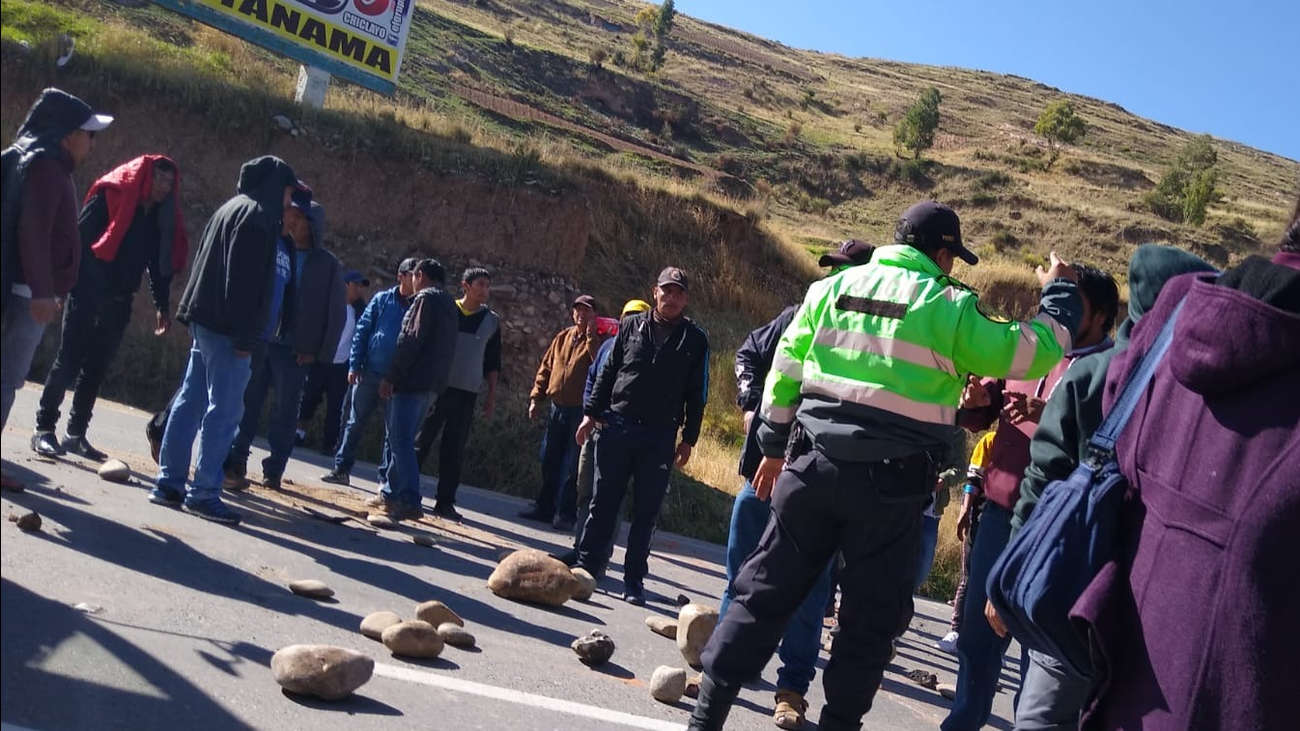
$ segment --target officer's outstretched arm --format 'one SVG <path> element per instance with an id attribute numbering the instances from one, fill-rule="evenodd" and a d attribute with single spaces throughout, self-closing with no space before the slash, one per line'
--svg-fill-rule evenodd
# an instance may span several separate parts
<path id="1" fill-rule="evenodd" d="M 959 373 L 972 373 L 982 376 L 1022 380 L 1038 378 L 1048 373 L 1072 347 L 1072 335 L 1078 327 L 1082 314 L 1082 303 L 1076 283 L 1060 277 L 1047 283 L 1042 290 L 1039 312 L 1033 319 L 1023 322 L 996 321 L 979 311 L 974 293 L 964 293 L 958 304 L 962 309 L 954 339 L 953 362 Z"/>

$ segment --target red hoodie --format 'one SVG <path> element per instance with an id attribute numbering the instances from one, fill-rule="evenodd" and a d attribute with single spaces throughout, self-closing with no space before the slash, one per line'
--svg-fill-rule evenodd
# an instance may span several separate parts
<path id="1" fill-rule="evenodd" d="M 143 155 L 127 162 L 108 172 L 92 184 L 85 197 L 86 204 L 99 192 L 103 191 L 108 211 L 109 222 L 100 238 L 91 245 L 91 251 L 98 259 L 110 262 L 115 259 L 123 239 L 132 222 L 140 201 L 148 198 L 152 188 L 153 166 L 159 160 L 167 160 L 176 169 L 173 193 L 174 226 L 172 239 L 171 266 L 173 272 L 179 272 L 184 268 L 188 252 L 188 242 L 184 227 L 180 193 L 181 177 L 179 167 L 169 158 L 163 155 Z"/>

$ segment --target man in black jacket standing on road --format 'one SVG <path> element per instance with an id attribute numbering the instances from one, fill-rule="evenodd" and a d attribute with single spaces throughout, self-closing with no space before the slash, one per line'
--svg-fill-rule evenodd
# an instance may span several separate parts
<path id="1" fill-rule="evenodd" d="M 668 488 L 671 465 L 685 466 L 699 435 L 708 389 L 708 337 L 702 329 L 683 314 L 688 301 L 688 277 L 680 268 L 668 266 L 660 273 L 654 292 L 654 310 L 624 318 L 610 355 L 598 374 L 596 384 L 584 405 L 584 418 L 576 434 L 579 445 L 593 434 L 596 463 L 596 475 L 591 510 L 579 540 L 578 564 L 598 576 L 607 560 L 606 549 L 619 520 L 619 509 L 630 479 L 635 479 L 634 512 L 624 563 L 624 600 L 637 606 L 645 603 L 643 583 L 647 572 L 651 534 Z"/>
<path id="2" fill-rule="evenodd" d="M 384 481 L 379 494 L 367 504 L 382 509 L 394 520 L 417 519 L 421 516 L 420 476 L 415 444 L 415 436 L 430 404 L 447 387 L 458 335 L 458 308 L 453 298 L 442 289 L 445 279 L 444 269 L 436 259 L 424 259 L 415 271 L 417 293 L 404 317 L 392 361 L 386 376 L 379 385 L 379 396 L 386 400 L 385 421 L 387 432 L 384 458 L 380 471 Z"/>
<path id="3" fill-rule="evenodd" d="M 177 314 L 177 320 L 189 326 L 193 340 L 189 362 L 180 391 L 174 398 L 160 448 L 158 477 L 148 500 L 157 504 L 176 506 L 205 519 L 228 524 L 238 524 L 241 516 L 220 500 L 223 465 L 243 414 L 243 393 L 250 377 L 250 355 L 260 342 L 270 306 L 272 283 L 276 275 L 276 241 L 281 232 L 283 211 L 298 183 L 292 167 L 274 156 L 252 159 L 241 168 L 236 195 L 220 207 L 207 222 Z M 195 436 L 201 444 L 192 482 L 186 490 Z"/>

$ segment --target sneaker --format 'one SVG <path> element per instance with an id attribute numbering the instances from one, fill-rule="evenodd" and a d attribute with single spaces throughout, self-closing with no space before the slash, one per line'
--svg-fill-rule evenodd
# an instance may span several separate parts
<path id="1" fill-rule="evenodd" d="M 218 498 L 211 498 L 203 500 L 193 500 L 187 497 L 181 506 L 185 512 L 210 521 L 230 525 L 237 525 L 241 520 L 240 514 L 226 505 Z"/>
<path id="2" fill-rule="evenodd" d="M 775 706 L 773 716 L 773 721 L 776 726 L 782 729 L 800 729 L 804 726 L 806 713 L 808 705 L 802 694 L 788 690 L 778 690 L 775 695 Z"/>
<path id="3" fill-rule="evenodd" d="M 391 520 L 399 522 L 405 520 L 419 520 L 423 515 L 423 509 L 418 505 L 405 505 L 393 503 L 387 506 L 386 513 Z"/>
<path id="4" fill-rule="evenodd" d="M 246 490 L 250 487 L 250 482 L 244 474 L 230 470 L 226 470 L 224 476 L 222 486 L 224 490 L 235 492 L 241 492 Z"/>
<path id="5" fill-rule="evenodd" d="M 385 510 L 388 508 L 389 504 L 386 498 L 381 493 L 365 501 L 365 507 L 374 509 Z"/>
<path id="6" fill-rule="evenodd" d="M 350 486 L 350 477 L 349 473 L 337 470 L 333 470 L 320 478 L 320 482 L 345 486 Z"/>
<path id="7" fill-rule="evenodd" d="M 281 476 L 276 476 L 264 475 L 261 482 L 262 486 L 267 489 L 277 491 L 281 489 Z"/>
<path id="8" fill-rule="evenodd" d="M 149 502 L 160 505 L 171 507 L 179 507 L 183 503 L 184 495 L 181 491 L 176 489 L 159 485 L 152 489 L 148 496 Z"/>
<path id="9" fill-rule="evenodd" d="M 463 516 L 457 511 L 452 503 L 448 502 L 436 502 L 431 512 L 438 517 L 447 519 L 452 521 L 459 522 L 463 521 Z"/>
<path id="10" fill-rule="evenodd" d="M 552 520 L 552 527 L 557 530 L 564 532 L 570 532 L 574 529 L 575 521 L 573 518 L 568 518 L 557 516 Z"/>
<path id="11" fill-rule="evenodd" d="M 629 604 L 636 606 L 644 606 L 646 602 L 643 586 L 632 584 L 626 584 L 623 597 L 623 600 Z"/>
<path id="12" fill-rule="evenodd" d="M 60 445 L 65 452 L 77 455 L 96 462 L 102 462 L 109 458 L 107 454 L 93 447 L 88 441 L 84 435 L 80 436 L 75 436 L 66 434 Z"/>
<path id="13" fill-rule="evenodd" d="M 957 650 L 957 644 L 959 633 L 955 631 L 949 631 L 944 637 L 937 641 L 935 646 L 942 651 L 951 654 L 956 654 Z"/>
<path id="14" fill-rule="evenodd" d="M 519 517 L 528 520 L 536 521 L 544 523 L 551 523 L 554 517 L 552 513 L 543 511 L 535 505 L 517 514 Z"/>
<path id="15" fill-rule="evenodd" d="M 59 444 L 53 431 L 39 431 L 34 434 L 31 439 L 31 446 L 32 450 L 42 457 L 53 458 L 63 456 L 65 452 Z"/>

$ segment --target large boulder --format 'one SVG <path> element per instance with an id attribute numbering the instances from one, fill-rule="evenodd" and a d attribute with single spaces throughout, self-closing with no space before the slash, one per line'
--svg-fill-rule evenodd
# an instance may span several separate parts
<path id="1" fill-rule="evenodd" d="M 522 549 L 513 552 L 504 558 L 488 578 L 487 586 L 494 594 L 506 598 L 559 607 L 581 590 L 579 582 L 565 564 L 541 551 L 530 549 Z"/>
<path id="2" fill-rule="evenodd" d="M 671 704 L 678 702 L 685 692 L 687 683 L 687 672 L 681 668 L 666 666 L 659 666 L 653 673 L 649 684 L 651 696 L 658 701 Z"/>
<path id="3" fill-rule="evenodd" d="M 593 575 L 585 569 L 581 567 L 575 567 L 571 569 L 571 573 L 578 582 L 579 588 L 574 594 L 572 598 L 581 601 L 585 601 L 591 598 L 595 591 L 597 582 Z"/>
<path id="4" fill-rule="evenodd" d="M 346 697 L 369 680 L 373 672 L 374 660 L 353 650 L 325 645 L 291 645 L 276 652 L 271 659 L 271 669 L 276 682 L 288 691 L 329 700 L 338 700 Z"/>
<path id="5" fill-rule="evenodd" d="M 364 636 L 374 640 L 381 640 L 383 631 L 389 627 L 402 622 L 401 617 L 393 612 L 385 610 L 371 613 L 364 618 L 360 625 L 360 631 Z"/>
<path id="6" fill-rule="evenodd" d="M 718 609 L 699 604 L 691 603 L 682 607 L 679 612 L 676 637 L 678 649 L 691 667 L 697 670 L 701 668 L 701 653 L 708 641 L 718 621 Z"/>
<path id="7" fill-rule="evenodd" d="M 431 600 L 419 604 L 416 609 L 416 618 L 422 621 L 427 622 L 435 628 L 445 623 L 450 622 L 462 627 L 466 624 L 460 616 L 441 601 Z"/>
<path id="8" fill-rule="evenodd" d="M 436 658 L 444 648 L 444 641 L 433 626 L 426 622 L 418 620 L 410 620 L 393 625 L 384 630 L 381 635 L 381 640 L 393 655 L 421 658 Z"/>

